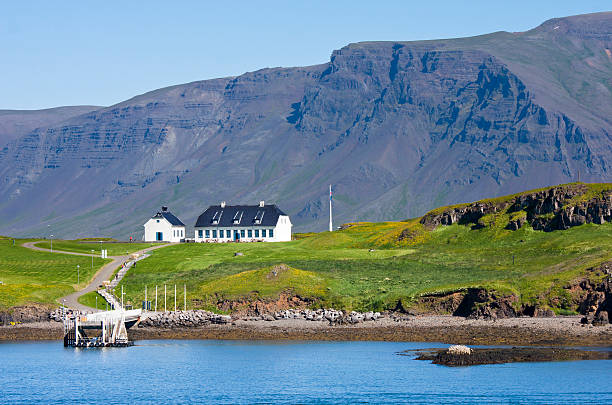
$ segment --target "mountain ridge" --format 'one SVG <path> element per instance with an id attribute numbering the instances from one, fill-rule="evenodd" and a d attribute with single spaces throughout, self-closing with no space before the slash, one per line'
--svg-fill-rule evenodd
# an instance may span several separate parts
<path id="1" fill-rule="evenodd" d="M 0 233 L 24 234 L 44 232 L 49 224 L 58 235 L 81 236 L 95 233 L 121 237 L 134 234 L 157 207 L 169 203 L 187 225 L 209 205 L 223 200 L 245 203 L 272 199 L 293 217 L 297 230 L 322 229 L 326 222 L 326 187 L 332 182 L 339 221 L 396 219 L 418 216 L 434 206 L 577 180 L 609 182 L 612 158 L 612 82 L 612 60 L 605 51 L 612 48 L 612 12 L 550 20 L 524 33 L 496 33 L 467 38 L 410 42 L 366 42 L 350 44 L 332 53 L 329 63 L 303 67 L 262 69 L 239 76 L 201 81 L 154 90 L 118 104 L 68 119 L 61 125 L 42 126 L 0 148 L 0 208 L 8 215 L 0 221 Z"/>

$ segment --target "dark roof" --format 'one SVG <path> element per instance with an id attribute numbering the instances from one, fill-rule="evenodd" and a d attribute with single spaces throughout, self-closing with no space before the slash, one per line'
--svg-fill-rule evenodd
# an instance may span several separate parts
<path id="1" fill-rule="evenodd" d="M 225 206 L 223 209 L 220 205 L 211 206 L 198 217 L 195 227 L 234 227 L 257 226 L 276 226 L 279 216 L 286 215 L 275 205 L 265 205 L 262 207 L 258 205 L 247 205 Z"/>
<path id="2" fill-rule="evenodd" d="M 156 219 L 157 218 L 164 218 L 169 221 L 171 225 L 176 226 L 185 226 L 177 217 L 170 212 L 168 211 L 163 211 L 155 214 L 152 218 Z"/>

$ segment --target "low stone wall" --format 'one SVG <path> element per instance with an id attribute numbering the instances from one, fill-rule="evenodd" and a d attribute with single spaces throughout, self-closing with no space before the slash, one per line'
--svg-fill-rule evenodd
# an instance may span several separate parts
<path id="1" fill-rule="evenodd" d="M 211 312 L 203 310 L 192 310 L 188 311 L 182 311 L 162 312 L 147 314 L 147 318 L 140 322 L 139 327 L 147 327 L 171 328 L 176 327 L 196 327 L 214 324 L 226 324 L 231 323 L 231 317 L 227 315 L 223 315 L 215 314 Z"/>
<path id="2" fill-rule="evenodd" d="M 327 321 L 331 324 L 355 324 L 367 321 L 375 321 L 385 316 L 377 312 L 368 312 L 362 313 L 353 311 L 349 312 L 345 312 L 340 310 L 328 309 L 319 309 L 315 310 L 305 309 L 302 310 L 291 309 L 275 312 L 274 314 L 261 316 L 261 319 L 269 321 L 283 319 L 301 319 L 309 321 Z"/>

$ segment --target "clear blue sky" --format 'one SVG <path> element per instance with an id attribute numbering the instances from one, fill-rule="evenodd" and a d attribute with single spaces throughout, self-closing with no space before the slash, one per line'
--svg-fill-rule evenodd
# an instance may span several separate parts
<path id="1" fill-rule="evenodd" d="M 266 67 L 311 65 L 327 62 L 332 51 L 352 42 L 378 40 L 414 40 L 468 36 L 502 30 L 521 31 L 529 29 L 550 18 L 612 9 L 611 1 L 570 0 L 452 1 L 346 1 L 342 0 L 312 1 L 131 1 L 32 1 L 8 0 L 0 3 L 0 109 L 31 109 L 80 104 L 111 105 L 147 91 L 171 85 L 211 78 L 236 75 Z"/>

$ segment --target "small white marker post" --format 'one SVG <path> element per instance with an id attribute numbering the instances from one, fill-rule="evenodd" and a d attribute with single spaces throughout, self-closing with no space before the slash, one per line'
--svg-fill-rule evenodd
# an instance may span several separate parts
<path id="1" fill-rule="evenodd" d="M 167 312 L 167 306 L 166 308 L 167 300 L 167 287 L 165 283 L 164 288 L 164 312 Z"/>
<path id="2" fill-rule="evenodd" d="M 174 310 L 176 313 L 177 307 L 177 290 L 176 285 L 175 283 L 174 294 Z"/>

